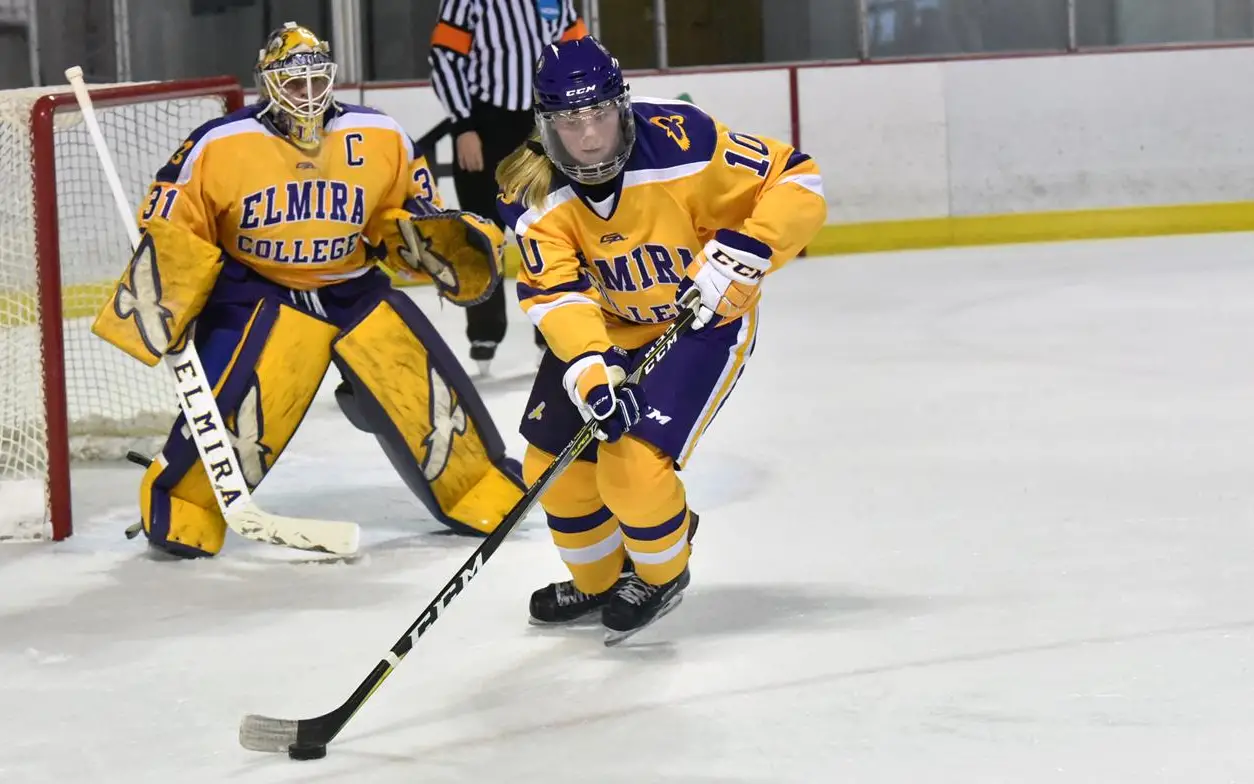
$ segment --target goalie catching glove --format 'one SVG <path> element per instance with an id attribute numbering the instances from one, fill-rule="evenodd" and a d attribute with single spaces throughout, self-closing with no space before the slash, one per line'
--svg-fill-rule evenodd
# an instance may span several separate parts
<path id="1" fill-rule="evenodd" d="M 760 283 L 771 268 L 771 248 L 764 243 L 745 234 L 722 228 L 705 246 L 702 252 L 685 270 L 686 276 L 679 286 L 676 297 L 678 304 L 695 312 L 692 328 L 697 329 L 726 320 L 730 321 L 742 316 L 755 306 L 760 296 Z"/>
<path id="2" fill-rule="evenodd" d="M 466 307 L 485 301 L 502 279 L 503 232 L 492 222 L 473 213 L 453 210 L 442 211 L 425 202 L 410 199 L 403 209 L 389 209 L 384 214 L 386 228 L 382 243 L 388 250 L 385 265 L 404 278 L 416 280 L 429 276 L 443 297 L 457 306 Z"/>

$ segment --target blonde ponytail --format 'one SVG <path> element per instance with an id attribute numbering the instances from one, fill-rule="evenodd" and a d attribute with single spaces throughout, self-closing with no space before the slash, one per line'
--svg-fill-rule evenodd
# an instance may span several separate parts
<path id="1" fill-rule="evenodd" d="M 496 168 L 495 175 L 504 199 L 513 202 L 522 197 L 527 208 L 537 208 L 541 206 L 548 194 L 551 184 L 553 169 L 550 162 L 541 150 L 539 137 L 534 135 L 505 158 Z"/>

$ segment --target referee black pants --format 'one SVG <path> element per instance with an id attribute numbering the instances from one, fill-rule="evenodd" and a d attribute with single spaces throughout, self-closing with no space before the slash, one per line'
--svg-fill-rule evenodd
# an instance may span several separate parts
<path id="1" fill-rule="evenodd" d="M 494 176 L 497 165 L 527 139 L 534 127 L 534 115 L 532 111 L 510 111 L 476 100 L 471 108 L 473 127 L 482 141 L 484 169 L 477 172 L 464 171 L 460 166 L 456 154 L 456 138 L 454 144 L 453 177 L 460 208 L 491 219 L 505 230 L 496 206 L 498 186 Z M 503 283 L 483 303 L 467 308 L 467 338 L 473 342 L 501 343 L 506 333 L 507 325 L 506 301 Z M 545 346 L 540 331 L 535 328 L 534 337 L 537 346 Z"/>

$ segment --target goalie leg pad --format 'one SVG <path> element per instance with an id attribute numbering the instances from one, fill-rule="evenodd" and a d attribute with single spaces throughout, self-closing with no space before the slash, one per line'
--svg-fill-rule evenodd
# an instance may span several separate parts
<path id="1" fill-rule="evenodd" d="M 255 488 L 273 466 L 295 432 L 314 397 L 330 361 L 330 344 L 338 329 L 315 316 L 268 298 L 255 305 L 244 326 L 236 328 L 231 323 L 240 316 L 240 308 L 224 305 L 206 309 L 195 331 L 208 376 L 215 381 L 215 396 L 249 487 Z M 180 414 L 160 455 L 154 461 L 141 484 L 140 504 L 144 527 L 152 544 L 180 555 L 213 555 L 221 550 L 226 527 L 184 416 Z"/>
<path id="2" fill-rule="evenodd" d="M 223 251 L 183 228 L 160 219 L 153 219 L 107 302 L 103 305 L 92 326 L 93 333 L 149 366 L 156 366 L 171 346 L 175 345 L 205 305 L 223 268 Z"/>
<path id="3" fill-rule="evenodd" d="M 624 547 L 618 519 L 603 502 L 598 490 L 597 464 L 576 460 L 548 488 L 540 499 L 553 540 L 578 589 L 589 594 L 601 593 L 612 587 L 620 575 L 625 559 Z M 528 486 L 534 484 L 556 457 L 530 445 L 526 451 L 523 463 L 524 478 Z"/>
<path id="4" fill-rule="evenodd" d="M 350 385 L 357 415 L 374 435 L 400 476 L 436 519 L 458 532 L 485 535 L 492 532 L 523 495 L 522 481 L 507 461 L 503 440 L 465 371 L 419 308 L 404 294 L 390 290 L 379 303 L 333 341 L 333 361 Z"/>

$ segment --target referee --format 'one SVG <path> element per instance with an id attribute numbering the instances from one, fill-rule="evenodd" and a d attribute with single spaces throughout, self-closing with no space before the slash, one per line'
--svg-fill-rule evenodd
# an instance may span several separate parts
<path id="1" fill-rule="evenodd" d="M 534 127 L 532 84 L 534 68 L 543 48 L 552 43 L 586 37 L 587 29 L 573 7 L 573 0 L 441 0 L 439 19 L 432 36 L 429 59 L 434 90 L 453 122 L 455 157 L 453 167 L 454 183 L 460 208 L 501 223 L 495 204 L 498 189 L 494 174 L 497 164 L 528 138 Z M 507 328 L 504 286 L 498 286 L 487 301 L 467 309 L 467 336 L 471 342 L 470 354 L 485 375 Z M 545 343 L 538 329 L 534 330 L 536 345 L 543 350 Z"/>

